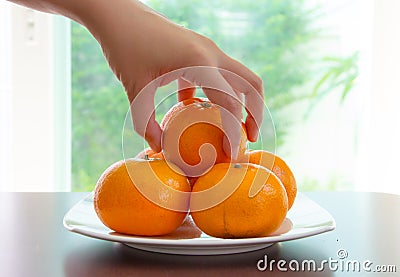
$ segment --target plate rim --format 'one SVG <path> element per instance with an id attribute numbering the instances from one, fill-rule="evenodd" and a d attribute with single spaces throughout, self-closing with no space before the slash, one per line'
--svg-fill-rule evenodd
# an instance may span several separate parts
<path id="1" fill-rule="evenodd" d="M 300 197 L 305 197 L 307 200 L 312 202 L 325 212 L 330 217 L 330 221 L 327 221 L 326 225 L 321 226 L 310 229 L 310 230 L 295 234 L 285 234 L 273 236 L 249 238 L 231 239 L 225 239 L 212 237 L 208 238 L 171 239 L 152 237 L 125 235 L 127 234 L 119 234 L 115 235 L 92 231 L 78 226 L 71 226 L 67 221 L 68 215 L 86 200 L 92 202 L 93 192 L 91 192 L 80 200 L 69 209 L 63 218 L 63 225 L 67 230 L 78 234 L 97 239 L 128 244 L 145 245 L 149 247 L 155 247 L 160 246 L 167 247 L 182 248 L 193 247 L 206 248 L 230 245 L 244 247 L 253 245 L 268 244 L 294 240 L 313 236 L 334 230 L 336 227 L 336 223 L 334 217 L 325 209 L 317 203 L 301 192 L 297 192 Z M 302 229 L 301 227 L 296 229 Z"/>

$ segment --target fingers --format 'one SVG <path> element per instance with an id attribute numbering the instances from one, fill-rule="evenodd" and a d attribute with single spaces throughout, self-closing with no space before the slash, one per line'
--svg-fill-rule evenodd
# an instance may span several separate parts
<path id="1" fill-rule="evenodd" d="M 126 86 L 128 94 L 128 97 L 131 103 L 131 115 L 134 128 L 136 132 L 146 140 L 151 148 L 156 152 L 161 152 L 161 140 L 162 130 L 155 118 L 155 111 L 154 98 L 157 88 L 178 79 L 178 100 L 181 101 L 193 97 L 195 93 L 195 88 L 193 84 L 179 77 L 182 72 L 181 71 L 177 71 L 172 74 L 166 75 L 159 79 L 154 80 L 150 82 L 138 93 L 134 93 L 135 87 Z M 137 95 L 134 97 L 131 95 Z"/>
<path id="2" fill-rule="evenodd" d="M 195 90 L 196 90 L 195 86 L 191 83 L 182 78 L 179 78 L 178 81 L 178 101 L 182 101 L 187 99 L 192 98 L 195 96 Z"/>
<path id="3" fill-rule="evenodd" d="M 161 135 L 162 131 L 158 123 L 155 119 L 155 115 L 154 98 L 157 86 L 153 83 L 149 83 L 145 88 L 143 88 L 135 98 L 131 100 L 131 104 L 130 109 L 133 125 L 136 132 L 141 136 L 145 138 L 151 148 L 156 152 L 161 152 Z"/>
<path id="4" fill-rule="evenodd" d="M 205 93 L 209 100 L 215 104 L 219 107 L 220 111 L 222 126 L 225 132 L 224 143 L 223 141 L 224 152 L 230 157 L 234 160 L 237 158 L 240 141 L 241 133 L 241 127 L 242 111 L 240 102 L 236 98 L 231 95 L 226 93 L 219 90 L 211 89 L 207 88 L 203 88 L 204 93 Z"/>
<path id="5" fill-rule="evenodd" d="M 204 66 L 185 68 L 178 70 L 156 82 L 151 82 L 133 99 L 131 99 L 131 113 L 135 131 L 140 135 L 146 139 L 152 149 L 157 152 L 161 151 L 161 135 L 162 131 L 155 118 L 154 98 L 157 87 L 161 86 L 174 80 L 178 79 L 178 102 L 195 96 L 195 86 L 202 87 L 204 92 L 211 102 L 219 106 L 220 110 L 222 125 L 225 132 L 224 149 L 225 153 L 233 159 L 237 158 L 241 134 L 242 108 L 244 103 L 248 114 L 245 123 L 248 139 L 253 142 L 257 140 L 258 133 L 263 119 L 264 103 L 264 96 L 262 82 L 260 78 L 240 63 L 228 57 L 223 65 L 223 69 Z M 242 93 L 245 97 L 245 104 L 242 100 Z"/>
<path id="6" fill-rule="evenodd" d="M 146 127 L 144 135 L 145 140 L 147 141 L 152 150 L 156 152 L 156 153 L 161 152 L 161 139 L 162 131 L 159 125 L 155 119 L 155 113 L 153 113 Z"/>
<path id="7" fill-rule="evenodd" d="M 201 87 L 210 101 L 219 106 L 220 110 L 222 125 L 225 132 L 224 149 L 225 153 L 234 160 L 237 158 L 241 132 L 242 108 L 240 98 L 221 74 L 217 68 L 207 67 L 198 67 L 193 69 L 186 71 L 184 75 L 185 78 L 196 85 Z"/>
<path id="8" fill-rule="evenodd" d="M 250 70 L 239 62 L 228 57 L 227 58 L 223 67 L 228 70 L 222 70 L 221 73 L 224 77 L 234 89 L 244 94 L 245 96 L 245 105 L 248 115 L 245 122 L 248 138 L 250 141 L 255 142 L 257 139 L 259 130 L 263 119 L 264 105 L 264 96 L 262 80 Z"/>

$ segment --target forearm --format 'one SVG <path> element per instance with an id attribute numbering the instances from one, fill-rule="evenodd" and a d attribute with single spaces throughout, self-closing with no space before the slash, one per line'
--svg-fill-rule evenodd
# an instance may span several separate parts
<path id="1" fill-rule="evenodd" d="M 172 22 L 137 0 L 9 0 L 15 3 L 50 13 L 64 15 L 84 25 L 98 41 L 111 68 L 124 87 L 132 106 L 132 118 L 136 131 L 148 141 L 150 146 L 157 152 L 161 151 L 161 129 L 154 116 L 154 87 L 165 85 L 174 80 L 181 78 L 193 86 L 201 86 L 210 100 L 234 115 L 239 123 L 242 119 L 242 108 L 236 100 L 236 92 L 245 94 L 246 103 L 251 103 L 248 108 L 250 112 L 245 122 L 249 140 L 256 141 L 259 127 L 262 120 L 263 112 L 263 92 L 261 79 L 240 63 L 232 59 L 224 53 L 209 39 Z M 232 149 L 239 149 L 240 125 L 228 121 L 232 118 L 226 115 L 222 120 L 223 125 L 226 130 Z M 247 82 L 239 81 L 235 78 L 224 78 L 223 73 L 214 68 L 219 68 L 244 78 Z M 151 87 L 147 85 L 156 80 Z M 142 89 L 147 88 L 145 95 Z M 229 155 L 228 146 L 225 152 Z M 166 76 L 170 71 L 174 74 Z M 207 69 L 208 74 L 202 74 Z"/>
<path id="2" fill-rule="evenodd" d="M 114 11 L 117 9 L 124 11 L 124 6 L 129 5 L 130 9 L 133 5 L 138 10 L 151 10 L 146 6 L 135 0 L 117 0 L 113 1 L 103 0 L 8 0 L 8 1 L 30 8 L 44 12 L 49 13 L 63 15 L 84 25 L 97 25 L 99 20 L 104 20 L 108 13 L 107 10 L 113 9 Z"/>
<path id="3" fill-rule="evenodd" d="M 58 14 L 66 16 L 75 20 L 78 20 L 77 16 L 77 12 L 75 11 L 77 3 L 86 1 L 72 0 L 7 0 L 14 3 L 20 5 L 37 10 L 48 13 Z"/>

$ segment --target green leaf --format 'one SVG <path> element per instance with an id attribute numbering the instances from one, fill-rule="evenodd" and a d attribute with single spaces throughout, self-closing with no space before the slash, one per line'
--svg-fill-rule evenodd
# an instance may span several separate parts
<path id="1" fill-rule="evenodd" d="M 317 83 L 314 87 L 314 88 L 310 96 L 313 97 L 317 96 L 317 95 L 319 92 L 320 87 L 327 81 L 330 76 L 331 78 L 332 72 L 333 71 L 327 71 Z"/>

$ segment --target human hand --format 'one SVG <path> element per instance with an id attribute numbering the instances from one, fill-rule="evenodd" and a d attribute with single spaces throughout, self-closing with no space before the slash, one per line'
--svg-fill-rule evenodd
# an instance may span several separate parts
<path id="1" fill-rule="evenodd" d="M 178 79 L 178 99 L 182 100 L 194 96 L 194 86 L 200 86 L 210 101 L 221 107 L 222 124 L 226 134 L 224 149 L 228 156 L 236 158 L 240 138 L 242 114 L 242 100 L 244 95 L 245 104 L 248 115 L 245 121 L 249 141 L 256 141 L 259 127 L 263 116 L 263 89 L 261 79 L 242 64 L 226 55 L 209 39 L 174 23 L 137 1 L 117 0 L 112 3 L 104 0 L 97 0 L 92 5 L 92 10 L 79 9 L 77 20 L 86 26 L 100 44 L 112 70 L 124 86 L 131 105 L 132 118 L 135 130 L 146 139 L 152 149 L 158 152 L 161 150 L 161 140 L 162 130 L 155 119 L 154 96 L 157 88 Z"/>

